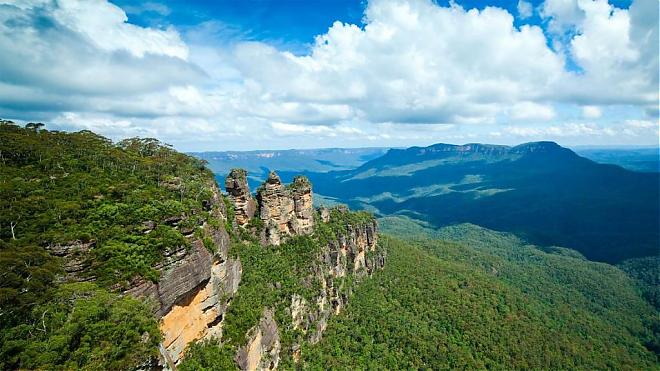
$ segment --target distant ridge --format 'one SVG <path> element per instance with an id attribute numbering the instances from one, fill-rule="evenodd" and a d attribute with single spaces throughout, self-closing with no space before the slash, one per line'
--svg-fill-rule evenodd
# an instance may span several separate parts
<path id="1" fill-rule="evenodd" d="M 497 230 L 515 233 L 538 245 L 547 246 L 555 245 L 568 247 L 579 251 L 589 259 L 614 263 L 630 258 L 656 255 L 660 242 L 660 174 L 634 172 L 615 165 L 596 163 L 554 142 L 542 141 L 511 146 L 474 143 L 459 145 L 440 143 L 429 146 L 390 150 L 384 155 L 365 163 L 353 170 L 305 174 L 314 182 L 316 191 L 331 201 L 345 203 L 354 208 L 365 208 L 381 216 L 402 214 L 426 221 L 437 227 L 461 223 L 471 223 Z"/>

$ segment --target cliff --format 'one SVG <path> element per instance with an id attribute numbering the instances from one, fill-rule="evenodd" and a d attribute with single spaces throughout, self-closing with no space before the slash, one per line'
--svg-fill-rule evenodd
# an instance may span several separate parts
<path id="1" fill-rule="evenodd" d="M 245 170 L 239 169 L 232 169 L 226 178 L 225 183 L 225 188 L 228 194 L 228 197 L 234 207 L 235 221 L 238 226 L 244 226 L 254 217 L 256 209 L 256 202 L 252 196 L 247 182 Z"/>
<path id="2" fill-rule="evenodd" d="M 235 226 L 241 241 L 234 245 L 235 253 L 246 261 L 245 278 L 238 290 L 240 301 L 228 311 L 228 329 L 233 335 L 223 339 L 224 346 L 234 346 L 236 350 L 234 361 L 243 370 L 273 369 L 284 363 L 288 368 L 297 362 L 306 344 L 314 344 L 320 340 L 330 317 L 341 312 L 349 298 L 354 286 L 384 266 L 387 253 L 378 248 L 377 223 L 371 214 L 350 212 L 346 207 L 314 209 L 312 185 L 305 177 L 296 177 L 291 184 L 285 186 L 275 172 L 271 172 L 267 181 L 256 191 L 257 213 L 252 221 L 239 224 L 239 211 L 235 212 Z M 234 171 L 227 177 L 227 184 L 245 184 L 246 173 Z M 245 317 L 257 311 L 261 314 L 251 327 L 245 327 Z M 240 201 L 231 205 L 236 210 L 243 207 L 246 194 L 231 199 Z M 240 229 L 240 225 L 256 227 Z"/>
<path id="3" fill-rule="evenodd" d="M 138 229 L 143 236 L 149 236 L 165 226 L 179 232 L 183 239 L 163 250 L 161 259 L 153 266 L 158 278 L 150 279 L 137 275 L 125 282 L 114 284 L 113 290 L 141 299 L 149 304 L 158 321 L 162 337 L 159 360 L 153 360 L 149 367 L 175 369 L 186 359 L 188 346 L 206 340 L 216 341 L 219 348 L 231 347 L 233 353 L 232 362 L 242 370 L 273 369 L 285 363 L 288 367 L 297 362 L 305 345 L 317 343 L 321 338 L 331 316 L 340 313 L 348 301 L 354 285 L 384 266 L 386 253 L 378 249 L 377 225 L 373 217 L 365 213 L 353 213 L 344 207 L 314 210 L 312 184 L 305 177 L 296 177 L 290 185 L 284 185 L 274 171 L 253 197 L 247 185 L 245 170 L 236 169 L 229 174 L 225 182 L 227 196 L 223 195 L 214 182 L 207 180 L 203 189 L 210 192 L 201 210 L 177 213 L 156 221 L 148 220 L 141 223 Z M 95 240 L 87 242 L 76 241 L 66 244 L 53 244 L 48 247 L 51 254 L 62 258 L 64 271 L 61 281 L 97 281 L 91 257 L 97 248 Z M 252 255 L 260 252 L 279 257 L 287 263 L 277 275 L 258 284 L 251 278 L 243 285 L 242 279 L 246 269 L 250 276 L 265 276 L 275 270 L 275 266 L 260 266 Z M 264 287 L 275 294 L 276 300 L 245 302 L 251 291 L 264 294 Z M 178 192 L 182 181 L 171 179 L 162 186 Z M 247 314 L 240 312 L 246 308 L 261 315 L 250 325 Z M 237 308 L 231 308 L 237 293 L 242 300 Z M 225 336 L 224 329 L 228 325 L 233 336 Z M 243 265 L 244 256 L 248 263 Z"/>

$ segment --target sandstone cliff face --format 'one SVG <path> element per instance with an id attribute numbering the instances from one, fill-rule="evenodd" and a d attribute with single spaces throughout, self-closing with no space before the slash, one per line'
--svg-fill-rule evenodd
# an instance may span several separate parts
<path id="1" fill-rule="evenodd" d="M 86 243 L 79 241 L 74 241 L 68 244 L 59 244 L 48 246 L 47 249 L 53 255 L 62 258 L 63 263 L 64 275 L 58 279 L 62 281 L 81 281 L 94 280 L 95 277 L 85 275 L 84 273 L 90 266 L 87 260 L 87 254 L 94 248 L 96 244 L 94 241 Z"/>
<path id="2" fill-rule="evenodd" d="M 230 238 L 226 230 L 221 227 L 214 227 L 205 220 L 199 225 L 191 227 L 188 223 L 180 223 L 189 216 L 183 215 L 173 215 L 162 222 L 179 230 L 190 241 L 190 247 L 182 246 L 171 246 L 165 251 L 163 261 L 153 268 L 160 270 L 160 279 L 156 283 L 137 277 L 126 287 L 117 285 L 114 289 L 145 300 L 152 305 L 155 316 L 160 319 L 160 325 L 164 338 L 160 347 L 162 358 L 159 363 L 164 367 L 171 367 L 181 359 L 185 347 L 192 341 L 220 335 L 223 317 L 232 296 L 237 292 L 242 272 L 241 260 L 228 258 Z M 53 245 L 48 248 L 53 255 L 61 257 L 64 263 L 65 275 L 61 278 L 68 281 L 92 281 L 97 278 L 89 275 L 89 265 L 87 257 L 95 246 L 95 242 L 83 243 L 75 241 L 68 244 Z M 223 225 L 227 214 L 221 193 L 214 182 L 209 182 L 208 186 L 213 195 L 204 205 L 205 211 L 218 222 L 213 225 Z M 199 237 L 195 237 L 195 229 L 201 229 L 201 234 L 212 242 L 214 253 L 210 252 Z M 158 225 L 151 220 L 142 224 L 142 233 L 150 233 Z"/>
<path id="3" fill-rule="evenodd" d="M 223 228 L 217 228 L 205 223 L 201 226 L 204 235 L 210 238 L 215 249 L 213 254 L 206 248 L 201 240 L 190 235 L 192 248 L 188 249 L 182 246 L 167 253 L 165 260 L 158 268 L 161 272 L 161 277 L 157 283 L 146 281 L 136 281 L 126 292 L 137 297 L 145 298 L 155 304 L 155 314 L 160 320 L 160 326 L 164 337 L 161 349 L 162 356 L 166 359 L 160 361 L 162 366 L 173 365 L 180 361 L 186 346 L 192 341 L 221 336 L 222 321 L 231 297 L 237 292 L 242 272 L 240 259 L 232 259 L 228 257 L 229 235 Z M 208 210 L 215 219 L 226 220 L 226 211 L 219 191 L 214 183 L 211 187 L 213 196 L 207 206 Z"/>
<path id="4" fill-rule="evenodd" d="M 265 309 L 263 316 L 258 325 L 248 331 L 247 338 L 247 344 L 239 349 L 235 359 L 238 366 L 241 370 L 273 370 L 277 368 L 279 361 L 281 347 L 278 326 L 274 319 L 274 314 L 272 309 Z"/>
<path id="5" fill-rule="evenodd" d="M 344 233 L 340 234 L 336 241 L 331 241 L 323 251 L 315 273 L 316 277 L 320 280 L 322 287 L 321 292 L 313 306 L 299 298 L 292 298 L 291 311 L 294 327 L 302 329 L 304 333 L 308 333 L 308 329 L 314 329 L 314 331 L 308 334 L 308 341 L 315 343 L 319 341 L 327 326 L 329 316 L 339 314 L 344 307 L 351 293 L 352 286 L 349 286 L 343 278 L 350 276 L 358 280 L 371 275 L 378 269 L 383 268 L 386 260 L 386 251 L 377 250 L 377 224 L 375 220 L 368 223 L 357 225 L 347 225 Z"/>
<path id="6" fill-rule="evenodd" d="M 225 188 L 228 194 L 229 199 L 233 203 L 235 210 L 235 220 L 238 226 L 244 226 L 249 223 L 250 219 L 254 217 L 256 210 L 256 203 L 251 194 L 246 178 L 247 174 L 245 170 L 233 168 L 225 180 Z"/>
<path id="7" fill-rule="evenodd" d="M 271 171 L 267 180 L 257 192 L 257 199 L 260 212 L 259 216 L 264 225 L 261 238 L 264 244 L 279 245 L 288 237 L 298 235 L 306 235 L 313 233 L 314 223 L 314 210 L 312 200 L 312 192 L 311 185 L 305 177 L 297 177 L 289 187 L 285 187 L 276 173 Z"/>

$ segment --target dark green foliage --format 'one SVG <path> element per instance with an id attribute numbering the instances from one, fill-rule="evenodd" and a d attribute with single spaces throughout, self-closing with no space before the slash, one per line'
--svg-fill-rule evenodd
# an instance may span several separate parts
<path id="1" fill-rule="evenodd" d="M 10 329 L 4 329 L 1 336 L 0 369 L 87 369 L 91 370 L 106 369 L 130 369 L 146 362 L 158 354 L 156 348 L 160 340 L 160 334 L 157 323 L 144 303 L 130 297 L 120 297 L 90 283 L 64 284 L 54 291 L 49 301 L 33 307 L 25 323 Z"/>
<path id="2" fill-rule="evenodd" d="M 660 310 L 660 257 L 655 256 L 653 257 L 630 259 L 619 264 L 618 267 L 628 274 L 637 284 L 642 294 L 642 296 L 658 310 Z"/>
<path id="3" fill-rule="evenodd" d="M 239 291 L 232 301 L 225 316 L 222 345 L 213 342 L 193 345 L 187 353 L 182 365 L 188 369 L 203 368 L 216 369 L 211 363 L 232 364 L 235 351 L 229 351 L 245 344 L 245 336 L 249 329 L 258 324 L 265 308 L 273 308 L 278 325 L 283 352 L 280 367 L 284 369 L 291 368 L 293 364 L 288 350 L 294 342 L 301 342 L 303 334 L 300 330 L 292 331 L 291 315 L 287 312 L 294 294 L 300 295 L 306 299 L 308 303 L 314 303 L 321 291 L 321 283 L 314 274 L 314 266 L 320 263 L 320 254 L 330 240 L 336 240 L 338 235 L 345 234 L 348 225 L 358 226 L 375 221 L 373 215 L 363 212 L 342 212 L 333 209 L 330 221 L 326 223 L 317 222 L 314 236 L 298 236 L 290 239 L 281 245 L 264 247 L 246 238 L 241 242 L 233 240 L 230 251 L 231 255 L 240 257 L 243 269 Z M 335 287 L 342 287 L 347 291 L 353 288 L 353 280 L 350 276 L 335 281 Z"/>
<path id="4" fill-rule="evenodd" d="M 0 368 L 66 368 L 120 369 L 134 367 L 154 353 L 159 336 L 155 321 L 143 305 L 129 298 L 120 298 L 106 290 L 121 289 L 137 276 L 156 281 L 159 273 L 154 267 L 165 254 L 189 244 L 180 231 L 203 234 L 199 227 L 203 222 L 216 223 L 208 206 L 212 195 L 213 176 L 202 161 L 180 153 L 153 139 L 129 139 L 116 144 L 89 131 L 70 133 L 47 131 L 37 124 L 23 128 L 3 120 L 0 124 L 0 287 L 0 349 Z M 92 247 L 79 258 L 88 269 L 79 273 L 78 279 L 95 278 L 96 285 L 65 285 L 58 288 L 56 276 L 63 273 L 61 259 L 52 257 L 46 248 L 82 244 Z"/>
<path id="5" fill-rule="evenodd" d="M 2 328 L 19 323 L 23 320 L 23 315 L 29 311 L 33 304 L 44 301 L 44 294 L 51 286 L 56 274 L 61 272 L 58 261 L 41 247 L 30 245 L 19 247 L 7 246 L 0 249 L 0 323 Z"/>
<path id="6" fill-rule="evenodd" d="M 236 365 L 233 359 L 236 353 L 236 349 L 229 345 L 220 343 L 216 340 L 210 340 L 202 342 L 194 342 L 187 348 L 185 358 L 178 367 L 177 369 L 183 371 L 223 371 L 237 369 Z"/>
<path id="7" fill-rule="evenodd" d="M 462 223 L 471 223 L 498 230 L 514 233 L 537 245 L 550 246 L 555 245 L 575 249 L 591 260 L 615 263 L 631 258 L 657 255 L 660 244 L 660 173 L 635 173 L 613 165 L 597 164 L 553 143 L 540 142 L 511 147 L 474 144 L 463 147 L 439 144 L 423 148 L 414 147 L 403 150 L 390 150 L 386 155 L 368 162 L 353 170 L 324 173 L 304 173 L 314 185 L 315 192 L 347 204 L 353 209 L 368 208 L 383 216 L 403 214 L 426 221 L 437 227 Z M 280 172 L 281 179 L 286 182 L 297 172 Z"/>
<path id="8" fill-rule="evenodd" d="M 29 246 L 43 247 L 55 244 L 69 244 L 75 241 L 94 241 L 96 246 L 91 257 L 92 273 L 103 285 L 122 284 L 137 275 L 156 280 L 152 267 L 167 250 L 187 244 L 180 232 L 167 225 L 173 216 L 180 226 L 196 226 L 209 216 L 203 205 L 211 196 L 210 185 L 213 178 L 202 161 L 179 153 L 153 139 L 127 139 L 116 145 L 104 138 L 87 131 L 69 133 L 35 130 L 5 123 L 0 126 L 1 177 L 0 188 L 0 238 L 3 242 L 3 249 L 20 249 Z M 149 234 L 142 222 L 155 222 L 159 226 Z"/>
<path id="9" fill-rule="evenodd" d="M 389 252 L 385 269 L 357 287 L 344 313 L 332 318 L 321 342 L 303 349 L 303 363 L 310 369 L 650 369 L 658 367 L 658 358 L 648 349 L 654 312 L 636 294 L 630 281 L 616 268 L 603 264 L 537 251 L 511 249 L 507 252 L 465 247 L 457 244 L 428 239 L 423 242 L 404 242 L 382 235 L 381 242 Z"/>

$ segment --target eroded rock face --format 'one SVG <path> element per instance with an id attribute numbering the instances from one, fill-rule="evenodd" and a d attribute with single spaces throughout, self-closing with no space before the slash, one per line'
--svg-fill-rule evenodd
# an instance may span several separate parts
<path id="1" fill-rule="evenodd" d="M 258 191 L 257 198 L 260 212 L 259 216 L 264 225 L 262 240 L 265 244 L 279 245 L 289 236 L 312 234 L 314 226 L 314 210 L 312 200 L 312 192 L 311 185 L 305 177 L 296 177 L 290 187 L 285 187 L 276 173 L 271 171 L 267 180 Z"/>
<path id="2" fill-rule="evenodd" d="M 233 204 L 235 209 L 235 220 L 238 226 L 244 226 L 249 223 L 250 219 L 254 217 L 256 210 L 256 203 L 250 191 L 247 181 L 247 174 L 245 170 L 241 169 L 232 169 L 225 180 L 225 188 L 228 194 L 230 200 Z"/>
<path id="3" fill-rule="evenodd" d="M 88 253 L 95 247 L 96 243 L 95 241 L 84 243 L 80 241 L 73 241 L 67 244 L 59 244 L 48 246 L 47 249 L 53 255 L 62 258 L 65 275 L 59 278 L 62 281 L 79 281 L 94 280 L 95 277 L 85 275 L 84 273 L 90 265 L 87 260 Z"/>
<path id="4" fill-rule="evenodd" d="M 192 235 L 189 237 L 192 247 L 188 249 L 183 246 L 165 251 L 165 259 L 157 268 L 162 273 L 158 283 L 136 279 L 126 293 L 145 299 L 154 304 L 154 313 L 160 320 L 160 325 L 164 338 L 160 348 L 162 356 L 168 362 L 162 362 L 162 366 L 170 366 L 179 362 L 187 345 L 193 341 L 221 335 L 222 323 L 229 302 L 238 289 L 242 271 L 240 260 L 228 258 L 229 234 L 221 227 L 217 228 L 205 223 L 202 227 L 204 234 L 212 240 L 215 252 L 211 253 L 204 245 L 202 241 Z M 205 207 L 215 219 L 226 220 L 226 211 L 219 190 L 213 185 L 213 196 Z"/>
<path id="5" fill-rule="evenodd" d="M 211 268 L 211 277 L 205 282 L 175 303 L 173 307 L 161 318 L 161 330 L 164 337 L 163 344 L 169 356 L 175 363 L 181 359 L 185 347 L 191 342 L 195 340 L 221 336 L 224 314 L 228 305 L 227 298 L 233 296 L 237 291 L 241 273 L 241 265 L 240 260 L 228 259 L 222 262 L 215 261 Z"/>
<path id="6" fill-rule="evenodd" d="M 372 275 L 376 270 L 384 267 L 386 256 L 386 251 L 377 249 L 377 224 L 375 220 L 372 222 L 353 226 L 348 224 L 344 233 L 339 235 L 337 240 L 330 242 L 323 252 L 321 263 L 316 267 L 315 276 L 321 282 L 322 290 L 316 301 L 315 305 L 306 305 L 302 298 L 293 298 L 291 307 L 292 321 L 295 328 L 301 328 L 305 334 L 309 328 L 315 330 L 308 334 L 308 340 L 312 343 L 317 343 L 325 330 L 330 316 L 338 314 L 342 311 L 351 293 L 350 286 L 346 286 L 345 281 L 340 279 L 350 275 L 357 279 Z"/>
<path id="7" fill-rule="evenodd" d="M 313 232 L 314 224 L 314 213 L 312 189 L 311 184 L 307 178 L 302 176 L 294 177 L 294 180 L 289 187 L 294 203 L 294 210 L 296 223 L 294 224 L 295 228 L 295 234 L 309 234 Z"/>
<path id="8" fill-rule="evenodd" d="M 272 370 L 276 369 L 280 358 L 279 356 L 281 348 L 278 327 L 274 319 L 274 312 L 270 309 L 265 309 L 263 316 L 258 325 L 249 330 L 247 336 L 247 344 L 239 349 L 235 359 L 238 366 L 241 370 Z"/>

